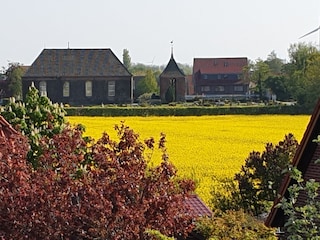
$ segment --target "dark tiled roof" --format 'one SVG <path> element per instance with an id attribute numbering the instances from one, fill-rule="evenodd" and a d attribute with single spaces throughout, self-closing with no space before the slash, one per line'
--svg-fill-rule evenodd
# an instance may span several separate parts
<path id="1" fill-rule="evenodd" d="M 181 69 L 178 66 L 176 62 L 173 57 L 173 55 L 171 55 L 171 57 L 166 67 L 161 74 L 160 77 L 184 77 L 185 75 Z"/>
<path id="2" fill-rule="evenodd" d="M 194 194 L 189 196 L 185 199 L 185 203 L 186 205 L 190 210 L 191 215 L 196 218 L 199 217 L 210 217 L 212 216 L 212 212 L 205 204 L 197 195 Z"/>
<path id="3" fill-rule="evenodd" d="M 248 64 L 248 60 L 244 57 L 239 57 L 241 58 L 195 58 L 194 60 L 193 69 L 193 73 L 195 73 L 199 71 L 203 74 L 218 74 L 225 73 L 223 74 L 232 73 L 242 73 L 243 71 L 243 67 L 247 65 Z"/>
<path id="4" fill-rule="evenodd" d="M 33 63 L 24 76 L 25 77 L 46 77 L 69 76 L 132 76 L 110 49 L 44 49 Z"/>

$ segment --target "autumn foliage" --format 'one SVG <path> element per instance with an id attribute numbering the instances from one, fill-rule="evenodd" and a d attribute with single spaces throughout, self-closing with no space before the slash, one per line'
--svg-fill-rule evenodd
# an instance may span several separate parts
<path id="1" fill-rule="evenodd" d="M 155 229 L 168 236 L 184 236 L 193 229 L 192 219 L 183 203 L 185 198 L 194 188 L 194 182 L 187 180 L 178 180 L 175 167 L 169 162 L 165 149 L 165 136 L 161 136 L 158 147 L 163 151 L 163 159 L 160 165 L 155 167 L 150 167 L 144 153 L 146 149 L 156 150 L 156 144 L 153 137 L 141 143 L 138 134 L 122 123 L 115 127 L 119 137 L 117 141 L 111 140 L 108 134 L 104 133 L 100 140 L 88 142 L 82 137 L 83 128 L 66 125 L 62 132 L 49 137 L 44 135 L 39 142 L 43 153 L 39 158 L 39 166 L 35 170 L 27 160 L 27 155 L 29 148 L 28 140 L 20 134 L 14 134 L 9 137 L 0 136 L 0 238 L 9 239 L 147 239 L 152 238 L 144 232 L 148 229 Z"/>

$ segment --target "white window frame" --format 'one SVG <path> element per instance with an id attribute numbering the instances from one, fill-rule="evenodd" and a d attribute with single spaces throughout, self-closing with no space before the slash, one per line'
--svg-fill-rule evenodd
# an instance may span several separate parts
<path id="1" fill-rule="evenodd" d="M 85 96 L 88 97 L 92 97 L 92 81 L 86 81 L 85 84 Z"/>
<path id="2" fill-rule="evenodd" d="M 39 84 L 39 91 L 41 96 L 47 96 L 47 85 L 46 81 L 40 81 Z"/>
<path id="3" fill-rule="evenodd" d="M 115 95 L 115 81 L 108 81 L 108 97 L 114 97 Z"/>
<path id="4" fill-rule="evenodd" d="M 63 97 L 69 97 L 70 95 L 70 83 L 67 81 L 63 83 Z"/>
<path id="5" fill-rule="evenodd" d="M 225 87 L 221 85 L 217 85 L 219 86 L 215 86 L 214 89 L 215 92 L 224 92 L 225 91 Z"/>
<path id="6" fill-rule="evenodd" d="M 210 90 L 210 86 L 206 85 L 205 86 L 201 86 L 201 92 L 210 92 L 211 88 Z"/>
<path id="7" fill-rule="evenodd" d="M 244 86 L 242 85 L 235 85 L 234 87 L 234 91 L 237 92 L 243 92 L 244 90 Z"/>

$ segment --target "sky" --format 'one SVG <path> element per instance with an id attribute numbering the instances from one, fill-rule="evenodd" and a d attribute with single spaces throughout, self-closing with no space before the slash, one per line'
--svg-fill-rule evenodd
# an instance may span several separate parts
<path id="1" fill-rule="evenodd" d="M 291 44 L 302 42 L 319 45 L 320 38 L 319 31 L 301 39 L 298 38 L 320 26 L 320 0 L 314 0 L 203 0 L 70 0 L 1 0 L 0 17 L 1 28 L 0 39 L 0 69 L 12 62 L 17 62 L 23 65 L 31 65 L 43 49 L 78 48 L 110 48 L 121 61 L 124 48 L 128 50 L 132 63 L 140 63 L 148 65 L 166 65 L 170 58 L 172 46 L 175 60 L 179 63 L 193 65 L 193 58 L 218 57 L 246 57 L 253 61 L 260 59 L 265 60 L 273 50 L 279 58 L 288 59 L 288 50 Z"/>

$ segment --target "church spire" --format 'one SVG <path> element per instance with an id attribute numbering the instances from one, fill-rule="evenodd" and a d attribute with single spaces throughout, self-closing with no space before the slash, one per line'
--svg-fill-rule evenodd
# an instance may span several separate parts
<path id="1" fill-rule="evenodd" d="M 173 60 L 173 40 L 169 43 L 171 43 L 171 57 Z"/>

